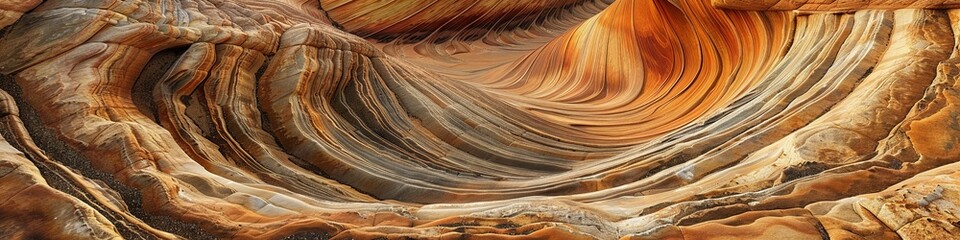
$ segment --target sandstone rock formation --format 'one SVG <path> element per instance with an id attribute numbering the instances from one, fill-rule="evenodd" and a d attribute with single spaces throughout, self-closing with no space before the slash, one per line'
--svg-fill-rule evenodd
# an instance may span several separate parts
<path id="1" fill-rule="evenodd" d="M 279 239 L 747 239 L 959 239 L 960 233 L 960 12 L 960 0 L 803 1 L 788 0 L 646 0 L 466 1 L 440 0 L 0 0 L 0 89 L 0 239 Z"/>

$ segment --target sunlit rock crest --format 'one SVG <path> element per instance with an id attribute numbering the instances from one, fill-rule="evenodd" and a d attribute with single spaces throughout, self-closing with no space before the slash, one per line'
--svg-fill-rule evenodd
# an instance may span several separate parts
<path id="1" fill-rule="evenodd" d="M 960 68 L 959 46 L 960 1 L 598 0 L 521 1 L 375 0 L 134 0 L 128 1 L 0 0 L 0 73 L 0 133 L 0 239 L 110 239 L 264 239 L 283 238 L 342 239 L 744 239 L 951 239 L 960 236 Z"/>

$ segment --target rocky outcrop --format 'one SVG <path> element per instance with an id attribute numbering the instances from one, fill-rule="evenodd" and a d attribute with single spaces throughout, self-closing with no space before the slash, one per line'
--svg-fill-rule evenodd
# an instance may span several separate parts
<path id="1" fill-rule="evenodd" d="M 960 166 L 959 53 L 960 1 L 876 1 L 572 0 L 525 3 L 521 1 L 207 0 L 65 1 L 0 1 L 2 89 L 10 94 L 0 94 L 4 141 L 0 141 L 0 236 L 7 238 L 181 238 L 460 239 L 699 239 L 786 238 L 949 239 L 960 234 Z"/>

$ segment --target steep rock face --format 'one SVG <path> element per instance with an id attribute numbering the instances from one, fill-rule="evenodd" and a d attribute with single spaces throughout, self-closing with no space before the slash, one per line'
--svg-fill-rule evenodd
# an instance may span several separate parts
<path id="1" fill-rule="evenodd" d="M 959 64 L 960 1 L 825 1 L 625 0 L 505 1 L 181 0 L 87 1 L 0 1 L 2 88 L 0 99 L 4 141 L 0 141 L 0 235 L 4 238 L 269 238 L 374 239 L 378 238 L 607 239 L 877 238 L 948 239 L 960 235 L 960 149 Z"/>

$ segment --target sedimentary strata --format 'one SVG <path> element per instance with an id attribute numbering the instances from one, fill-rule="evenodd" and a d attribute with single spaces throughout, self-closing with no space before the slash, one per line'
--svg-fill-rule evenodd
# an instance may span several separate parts
<path id="1" fill-rule="evenodd" d="M 950 239 L 960 235 L 960 117 L 960 10 L 959 1 L 564 0 L 560 1 L 266 0 L 0 1 L 0 73 L 0 133 L 0 238 L 147 239 L 209 238 L 430 239 L 702 239 L 783 238 Z"/>

